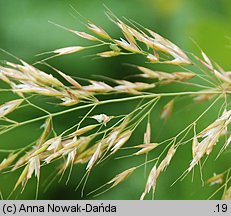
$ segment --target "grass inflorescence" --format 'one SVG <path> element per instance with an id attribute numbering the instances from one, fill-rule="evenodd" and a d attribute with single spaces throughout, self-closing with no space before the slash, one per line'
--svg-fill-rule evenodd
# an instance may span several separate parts
<path id="1" fill-rule="evenodd" d="M 119 173 L 101 187 L 89 194 L 100 194 L 120 184 L 140 168 L 146 168 L 147 163 L 152 166 L 147 178 L 143 193 L 139 196 L 142 200 L 152 190 L 153 198 L 156 189 L 159 176 L 168 168 L 181 146 L 186 145 L 192 145 L 192 158 L 179 180 L 192 172 L 197 165 L 202 166 L 213 151 L 214 146 L 219 143 L 220 137 L 226 137 L 225 142 L 220 143 L 221 147 L 218 157 L 228 148 L 231 141 L 231 136 L 228 129 L 231 121 L 231 112 L 228 101 L 231 88 L 231 74 L 215 63 L 202 51 L 200 56 L 184 52 L 181 48 L 159 34 L 132 21 L 123 21 L 114 15 L 111 11 L 107 10 L 106 15 L 120 30 L 123 35 L 120 39 L 116 39 L 102 28 L 84 17 L 87 33 L 56 24 L 54 25 L 96 44 L 89 46 L 74 46 L 59 48 L 41 55 L 50 55 L 32 65 L 20 59 L 15 63 L 7 61 L 0 65 L 0 80 L 7 84 L 10 88 L 0 90 L 10 92 L 18 98 L 0 104 L 0 136 L 19 127 L 36 122 L 42 122 L 43 133 L 30 145 L 26 145 L 22 148 L 13 150 L 5 150 L 10 153 L 0 164 L 0 171 L 8 170 L 13 172 L 18 169 L 22 169 L 21 174 L 15 184 L 12 193 L 22 184 L 22 191 L 34 174 L 39 185 L 41 167 L 58 160 L 61 162 L 56 175 L 62 176 L 66 170 L 78 164 L 86 164 L 85 172 L 79 184 L 83 183 L 83 189 L 90 173 L 95 167 L 105 161 L 109 157 L 117 154 L 127 143 L 141 123 L 146 122 L 142 143 L 136 143 L 128 148 L 135 151 L 131 154 L 124 157 L 132 157 L 145 156 L 145 162 L 129 168 Z M 103 58 L 115 57 L 124 55 L 132 59 L 132 55 L 138 55 L 144 60 L 145 66 L 130 64 L 137 72 L 136 76 L 140 81 L 132 81 L 128 79 L 119 80 L 110 78 L 105 81 L 87 80 L 88 84 L 84 85 L 64 72 L 48 64 L 49 59 L 61 56 L 98 47 L 110 47 L 103 51 L 94 55 Z M 171 98 L 163 107 L 157 118 L 163 119 L 166 124 L 173 112 L 179 98 L 188 96 L 193 103 L 202 103 L 206 101 L 210 101 L 209 105 L 196 119 L 174 136 L 159 142 L 154 141 L 151 128 L 152 122 L 150 115 L 165 97 Z M 92 110 L 107 104 L 116 104 L 138 100 L 139 104 L 132 112 L 121 115 L 108 115 L 104 113 L 92 114 Z M 81 116 L 81 120 L 61 133 L 56 132 L 53 125 L 55 117 L 87 108 L 88 110 L 85 116 Z M 10 118 L 9 114 L 26 105 L 42 111 L 44 115 L 32 119 L 20 121 Z M 224 189 L 223 199 L 231 199 L 231 194 L 229 184 L 229 169 L 222 173 L 216 174 L 206 181 L 210 184 L 220 184 L 219 190 Z M 50 98 L 59 106 L 66 107 L 62 110 L 53 113 L 35 104 L 30 100 L 35 96 Z M 222 103 L 217 118 L 201 131 L 198 131 L 199 120 L 207 114 L 214 105 L 222 100 Z M 152 89 L 173 84 L 185 85 L 187 90 L 183 91 L 181 87 L 175 92 L 164 91 L 157 93 Z M 178 69 L 173 72 L 161 71 L 153 69 L 156 64 L 174 65 Z M 57 76 L 49 74 L 37 68 L 38 64 L 46 65 L 49 69 L 53 69 Z M 150 159 L 147 155 L 159 148 L 163 149 L 158 156 Z M 96 122 L 90 124 L 84 124 L 89 118 Z M 113 98 L 101 99 L 106 95 Z M 193 135 L 188 138 L 189 133 Z"/>

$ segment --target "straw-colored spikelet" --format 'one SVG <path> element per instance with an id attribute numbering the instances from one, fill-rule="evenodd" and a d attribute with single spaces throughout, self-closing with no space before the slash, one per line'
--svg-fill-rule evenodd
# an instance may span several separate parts
<path id="1" fill-rule="evenodd" d="M 38 142 L 37 140 L 38 146 L 39 146 L 45 142 L 49 135 L 51 131 L 52 127 L 52 118 L 50 117 L 48 117 L 45 122 L 42 126 L 44 129 L 42 134 L 38 140 Z"/>
<path id="2" fill-rule="evenodd" d="M 69 31 L 70 32 L 71 32 L 78 36 L 91 41 L 99 41 L 99 39 L 94 36 L 84 32 L 76 31 L 78 30 L 68 29 L 64 27 L 61 27 Z"/>
<path id="3" fill-rule="evenodd" d="M 49 147 L 45 150 L 49 151 L 53 151 L 56 152 L 62 148 L 62 143 L 61 136 L 56 136 L 58 137 L 55 137 L 49 140 Z"/>
<path id="4" fill-rule="evenodd" d="M 162 161 L 158 167 L 157 169 L 158 175 L 161 171 L 162 173 L 170 163 L 170 162 L 172 159 L 176 151 L 176 149 L 174 145 L 172 145 L 169 149 L 166 156 Z"/>
<path id="5" fill-rule="evenodd" d="M 145 134 L 144 135 L 144 144 L 138 145 L 133 147 L 136 148 L 141 148 L 141 149 L 133 154 L 134 155 L 139 155 L 144 154 L 149 152 L 155 148 L 160 144 L 156 143 L 151 143 L 151 126 L 149 121 L 148 121 Z"/>
<path id="6" fill-rule="evenodd" d="M 21 174 L 14 187 L 14 190 L 16 190 L 18 186 L 26 180 L 29 168 L 29 165 L 26 165 L 26 166 Z"/>
<path id="7" fill-rule="evenodd" d="M 159 62 L 159 57 L 156 55 L 148 54 L 146 57 L 149 62 L 151 63 L 155 63 Z"/>
<path id="8" fill-rule="evenodd" d="M 133 94 L 140 94 L 140 91 L 153 88 L 156 86 L 154 83 L 150 84 L 141 82 L 135 82 L 133 83 L 126 80 L 116 80 L 116 83 L 121 84 L 116 86 L 115 85 L 114 90 L 118 92 L 123 92 Z"/>
<path id="9" fill-rule="evenodd" d="M 134 155 L 139 155 L 147 153 L 151 151 L 160 145 L 157 143 L 151 143 L 149 144 L 143 144 L 135 146 L 133 147 L 136 148 L 141 148 L 140 150 L 134 153 Z"/>
<path id="10" fill-rule="evenodd" d="M 98 126 L 97 124 L 92 124 L 94 125 L 89 125 L 82 128 L 78 129 L 72 133 L 67 136 L 69 137 L 73 137 L 82 135 L 92 130 Z"/>
<path id="11" fill-rule="evenodd" d="M 100 115 L 95 115 L 90 118 L 92 118 L 99 122 L 99 123 L 103 123 L 105 127 L 106 125 L 111 119 L 111 117 L 106 115 L 107 114 L 98 114 Z"/>
<path id="12" fill-rule="evenodd" d="M 100 142 L 97 147 L 96 151 L 95 152 L 91 158 L 87 165 L 86 170 L 90 170 L 98 159 L 100 158 L 101 153 L 101 149 L 102 143 Z"/>
<path id="13" fill-rule="evenodd" d="M 224 145 L 224 149 L 225 149 L 230 145 L 231 141 L 231 134 L 226 141 Z"/>
<path id="14" fill-rule="evenodd" d="M 107 183 L 108 184 L 112 184 L 111 188 L 112 188 L 116 186 L 127 179 L 136 169 L 138 167 L 133 167 L 131 168 L 130 168 L 126 170 L 121 173 L 117 174 L 114 178 Z"/>
<path id="15" fill-rule="evenodd" d="M 62 106 L 68 106 L 66 107 L 71 106 L 72 106 L 78 103 L 79 101 L 75 99 L 73 99 L 66 97 L 67 98 L 62 98 L 60 99 L 64 102 L 60 103 L 58 104 Z"/>
<path id="16" fill-rule="evenodd" d="M 213 66 L 212 62 L 206 54 L 202 51 L 201 52 L 202 56 L 204 60 L 204 61 L 202 60 L 196 56 L 195 57 L 200 63 L 208 69 L 221 81 L 229 85 L 231 84 L 231 79 L 228 73 L 225 72 L 221 67 L 216 64 L 216 65 L 218 69 L 218 70 Z"/>
<path id="17" fill-rule="evenodd" d="M 144 144 L 150 144 L 151 140 L 151 125 L 149 121 L 148 122 L 146 127 L 146 131 L 144 135 Z"/>
<path id="18" fill-rule="evenodd" d="M 211 90 L 202 90 L 198 92 L 203 93 L 205 94 L 199 94 L 201 95 L 194 96 L 194 101 L 201 103 L 202 102 L 210 100 L 216 96 L 216 94 L 212 94 L 208 93 L 211 92 Z"/>
<path id="19" fill-rule="evenodd" d="M 23 83 L 26 82 L 31 82 L 38 85 L 42 84 L 43 85 L 48 85 L 53 86 L 62 87 L 63 85 L 59 80 L 55 78 L 50 74 L 48 74 L 38 69 L 22 60 L 21 61 L 22 65 L 16 64 L 9 62 L 7 62 L 7 65 L 15 69 L 13 74 L 6 73 L 6 75 L 14 79 Z M 17 77 L 15 77 L 15 74 L 20 75 Z"/>
<path id="20" fill-rule="evenodd" d="M 69 76 L 62 72 L 58 70 L 56 70 L 61 76 L 73 86 L 77 89 L 81 89 L 81 85 L 75 80 L 70 76 Z"/>
<path id="21" fill-rule="evenodd" d="M 208 180 L 205 182 L 211 186 L 215 184 L 222 184 L 224 180 L 224 174 L 214 174 L 214 176 L 208 179 Z"/>
<path id="22" fill-rule="evenodd" d="M 93 32 L 97 35 L 105 39 L 111 40 L 111 38 L 105 30 L 104 30 L 100 27 L 96 25 L 89 21 L 87 24 L 87 28 Z"/>
<path id="23" fill-rule="evenodd" d="M 87 91 L 92 92 L 104 93 L 113 91 L 113 88 L 105 83 L 104 82 L 100 82 L 91 80 L 92 81 L 90 81 L 92 85 L 84 86 L 83 85 L 83 90 Z"/>
<path id="24" fill-rule="evenodd" d="M 145 29 L 154 37 L 153 41 L 153 45 L 155 49 L 160 50 L 163 52 L 167 53 L 173 56 L 174 58 L 175 59 L 166 63 L 181 65 L 186 65 L 191 64 L 191 62 L 190 60 L 184 52 L 177 46 L 168 40 L 164 38 L 158 34 L 148 29 Z"/>
<path id="25" fill-rule="evenodd" d="M 25 167 L 18 180 L 15 185 L 14 190 L 16 190 L 16 189 L 22 182 L 23 186 L 24 188 L 27 182 L 32 176 L 33 173 L 35 173 L 35 175 L 39 181 L 40 171 L 40 162 L 39 157 L 36 156 L 36 157 L 31 158 L 28 162 L 28 163 Z"/>
<path id="26" fill-rule="evenodd" d="M 156 181 L 161 172 L 163 172 L 170 163 L 176 151 L 176 149 L 174 145 L 172 145 L 169 149 L 166 156 L 159 165 L 158 168 L 155 164 L 153 167 L 148 177 L 145 188 L 144 192 L 142 194 L 140 199 L 143 200 L 147 193 L 149 193 L 151 188 L 153 189 L 153 194 L 155 193 L 156 185 Z"/>
<path id="27" fill-rule="evenodd" d="M 4 75 L 1 68 L 2 68 L 0 65 L 0 80 L 1 80 L 6 83 L 10 85 L 11 85 L 11 83 L 10 79 L 6 78 L 8 77 Z"/>
<path id="28" fill-rule="evenodd" d="M 165 120 L 166 121 L 171 115 L 173 108 L 174 103 L 174 99 L 172 100 L 166 104 L 163 108 L 161 112 L 160 118 Z"/>
<path id="29" fill-rule="evenodd" d="M 141 76 L 146 78 L 157 79 L 163 82 L 159 83 L 162 84 L 168 84 L 177 81 L 183 81 L 191 79 L 196 76 L 194 75 L 196 74 L 189 72 L 179 72 L 169 73 L 158 71 L 154 71 L 148 68 L 140 66 L 136 66 L 140 71 L 144 73 Z"/>
<path id="30" fill-rule="evenodd" d="M 193 158 L 194 158 L 198 149 L 198 145 L 199 145 L 198 139 L 196 134 L 194 134 L 192 145 L 192 154 Z"/>
<path id="31" fill-rule="evenodd" d="M 153 189 L 153 193 L 155 192 L 156 186 L 156 181 L 158 177 L 159 174 L 158 174 L 156 165 L 154 165 L 148 177 L 146 184 L 145 189 L 140 198 L 142 201 L 146 195 L 146 194 L 150 192 L 151 188 Z"/>
<path id="32" fill-rule="evenodd" d="M 70 166 L 69 165 L 74 163 L 75 157 L 77 153 L 77 149 L 75 146 L 75 148 L 69 151 L 70 152 L 65 152 L 63 155 L 67 154 L 68 155 L 67 158 L 66 163 L 66 167 Z"/>
<path id="33" fill-rule="evenodd" d="M 121 148 L 129 139 L 132 134 L 132 131 L 128 130 L 129 131 L 126 131 L 120 135 L 119 135 L 117 139 L 113 145 L 112 149 L 111 147 L 112 154 L 113 154 Z"/>
<path id="34" fill-rule="evenodd" d="M 120 52 L 118 51 L 104 51 L 106 52 L 97 53 L 96 55 L 101 57 L 106 58 L 112 57 L 120 55 Z"/>
<path id="35" fill-rule="evenodd" d="M 215 69 L 214 68 L 212 63 L 208 56 L 202 51 L 201 52 L 202 56 L 206 63 L 207 67 L 211 70 Z"/>
<path id="36" fill-rule="evenodd" d="M 38 156 L 36 156 L 34 157 L 29 160 L 29 166 L 27 176 L 27 178 L 26 176 L 27 180 L 31 178 L 33 173 L 35 173 L 35 175 L 39 180 L 40 172 L 40 161 Z"/>
<path id="37" fill-rule="evenodd" d="M 222 200 L 231 200 L 231 187 L 229 187 L 224 194 L 224 197 L 223 195 Z"/>
<path id="38" fill-rule="evenodd" d="M 119 40 L 115 40 L 116 44 L 122 48 L 130 52 L 142 54 L 142 51 L 135 45 L 133 45 L 128 42 L 122 38 Z"/>
<path id="39" fill-rule="evenodd" d="M 18 155 L 18 153 L 12 153 L 10 154 L 9 154 L 7 158 L 3 159 L 3 160 L 0 164 L 0 171 L 1 171 L 6 168 L 7 168 L 14 162 Z"/>
<path id="40" fill-rule="evenodd" d="M 14 92 L 29 93 L 35 93 L 41 95 L 55 97 L 62 97 L 66 96 L 66 94 L 55 89 L 47 86 L 45 87 L 41 87 L 33 83 L 31 83 L 27 82 L 29 83 L 19 84 L 15 85 L 13 89 Z"/>
<path id="41" fill-rule="evenodd" d="M 117 128 L 115 128 L 108 136 L 105 141 L 108 145 L 108 149 L 107 147 L 108 151 L 114 144 L 118 137 L 120 133 L 120 130 Z"/>
<path id="42" fill-rule="evenodd" d="M 47 145 L 50 147 L 47 147 L 46 151 L 52 151 L 48 154 L 47 154 L 45 159 L 43 160 L 47 163 L 49 163 L 56 158 L 60 157 L 62 155 L 66 155 L 76 148 L 79 145 L 80 141 L 79 139 L 78 141 L 76 137 L 75 137 L 72 139 L 66 141 L 66 143 L 62 141 L 60 136 L 56 137 L 55 137 L 47 141 L 44 145 L 47 146 Z"/>
<path id="43" fill-rule="evenodd" d="M 0 106 L 0 118 L 1 118 L 7 115 L 15 110 L 23 101 L 23 99 L 16 99 L 18 100 L 13 100 L 6 103 Z"/>
<path id="44" fill-rule="evenodd" d="M 213 148 L 217 143 L 219 139 L 222 134 L 222 132 L 227 126 L 231 121 L 231 110 L 227 111 L 225 110 L 220 118 L 219 118 L 200 133 L 197 137 L 201 137 L 203 139 L 195 146 L 197 146 L 193 151 L 193 159 L 189 166 L 188 171 L 191 171 L 192 169 L 200 160 L 205 154 L 209 155 L 211 152 Z"/>
<path id="45" fill-rule="evenodd" d="M 77 46 L 70 46 L 72 47 L 67 47 L 54 50 L 53 53 L 60 55 L 64 55 L 73 53 L 81 51 L 85 49 L 85 47 Z"/>

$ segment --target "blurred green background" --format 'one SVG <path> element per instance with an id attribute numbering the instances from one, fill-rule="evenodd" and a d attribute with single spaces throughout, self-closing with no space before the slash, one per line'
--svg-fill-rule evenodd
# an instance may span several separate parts
<path id="1" fill-rule="evenodd" d="M 86 1 L 80 0 L 0 0 L 0 47 L 32 64 L 38 59 L 35 55 L 43 52 L 74 45 L 86 45 L 90 43 L 48 23 L 51 21 L 78 30 L 85 30 L 77 14 L 71 9 L 70 4 L 84 16 L 103 27 L 112 35 L 120 37 L 117 27 L 108 20 L 104 13 L 104 4 L 108 7 L 120 18 L 124 17 L 132 19 L 168 38 L 185 50 L 198 54 L 199 51 L 193 40 L 214 60 L 228 70 L 230 66 L 230 60 L 231 14 L 231 0 L 126 0 L 122 1 L 108 0 L 101 1 L 97 0 L 90 0 Z M 200 175 L 198 167 L 195 171 L 195 178 L 192 184 L 190 175 L 183 181 L 171 187 L 170 186 L 174 181 L 188 166 L 191 156 L 190 145 L 181 148 L 174 158 L 169 168 L 160 177 L 157 184 L 156 199 L 207 199 L 218 186 L 201 186 Z M 129 68 L 123 65 L 124 62 L 144 65 L 143 59 L 136 57 L 121 57 L 109 59 L 101 59 L 90 56 L 95 50 L 52 59 L 49 63 L 70 75 L 85 78 L 90 78 L 94 75 L 103 75 L 120 79 L 132 74 Z M 194 119 L 207 107 L 208 103 L 197 105 L 189 105 L 192 101 L 183 99 L 175 108 L 175 113 L 164 127 L 157 114 L 158 110 L 153 114 L 151 119 L 153 132 L 152 139 L 157 140 L 158 131 L 161 126 L 161 141 L 175 135 Z M 74 167 L 70 182 L 65 186 L 66 175 L 60 183 L 57 178 L 48 190 L 44 190 L 51 180 L 50 175 L 57 163 L 42 168 L 39 199 L 81 199 L 80 190 L 75 191 L 76 186 L 84 173 L 84 167 Z M 111 159 L 92 171 L 86 186 L 86 194 L 110 180 L 114 175 L 126 169 L 144 162 L 144 157 L 132 158 L 117 160 Z M 91 196 L 82 198 L 87 199 L 139 199 L 145 185 L 144 170 L 139 170 L 119 186 L 95 198 Z M 12 149 L 27 145 L 39 136 L 41 122 L 15 130 L 0 137 L 1 149 Z M 219 160 L 214 161 L 215 153 L 207 162 L 203 173 L 205 179 L 212 176 L 213 172 L 220 172 L 230 167 L 229 154 L 225 153 Z M 5 199 L 12 189 L 21 170 L 14 173 L 0 174 L 0 188 Z M 102 108 L 98 108 L 95 112 L 101 113 L 106 111 L 108 115 L 123 114 L 132 110 L 138 103 L 113 104 Z M 77 118 L 87 112 L 83 111 L 59 117 L 55 120 L 56 130 L 62 131 L 80 119 Z M 33 179 L 21 195 L 18 190 L 11 198 L 22 199 L 35 199 L 35 179 Z M 127 145 L 135 145 L 141 143 L 146 124 L 142 124 Z M 216 117 L 219 108 L 217 104 L 202 121 L 198 129 L 202 129 Z M 26 109 L 16 118 L 29 119 L 41 115 L 37 110 Z M 51 111 L 59 109 L 49 104 L 49 99 L 43 99 L 39 98 L 37 102 Z M 9 94 L 0 93 L 0 104 L 12 98 Z M 0 51 L 0 59 L 15 60 Z M 0 153 L 0 160 L 7 155 Z M 167 101 L 162 101 L 158 108 L 162 105 Z M 213 198 L 219 198 L 221 194 L 219 194 Z M 129 152 L 118 153 L 124 155 Z"/>

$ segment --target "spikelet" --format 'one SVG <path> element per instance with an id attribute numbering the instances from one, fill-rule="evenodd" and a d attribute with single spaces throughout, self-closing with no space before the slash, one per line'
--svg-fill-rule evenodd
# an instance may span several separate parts
<path id="1" fill-rule="evenodd" d="M 226 141 L 223 148 L 225 149 L 230 145 L 231 141 L 231 134 Z"/>
<path id="2" fill-rule="evenodd" d="M 63 153 L 65 154 L 63 155 L 67 154 L 68 155 L 67 158 L 66 165 L 64 166 L 68 167 L 69 165 L 74 163 L 75 157 L 77 153 L 77 148 L 75 147 L 74 149 L 70 150 L 70 152 Z"/>
<path id="3" fill-rule="evenodd" d="M 165 120 L 166 122 L 171 115 L 173 108 L 174 103 L 174 99 L 169 102 L 164 106 L 160 115 L 160 118 Z"/>
<path id="4" fill-rule="evenodd" d="M 105 83 L 104 82 L 100 82 L 91 80 L 90 83 L 91 81 L 92 85 L 84 86 L 83 85 L 83 90 L 91 92 L 100 93 L 104 93 L 113 91 L 113 88 Z"/>
<path id="5" fill-rule="evenodd" d="M 92 41 L 101 41 L 99 39 L 94 36 L 84 32 L 82 32 L 75 30 L 69 29 L 65 29 L 67 30 L 72 33 L 73 33 L 78 36 L 85 39 Z"/>
<path id="6" fill-rule="evenodd" d="M 148 177 L 144 192 L 142 194 L 140 198 L 140 200 L 143 200 L 146 195 L 146 194 L 150 192 L 151 188 L 153 189 L 153 193 L 155 192 L 156 186 L 156 181 L 158 177 L 159 174 L 158 174 L 156 165 L 154 165 Z"/>
<path id="7" fill-rule="evenodd" d="M 205 182 L 211 186 L 215 184 L 222 184 L 224 180 L 224 174 L 214 174 L 214 176 L 208 179 L 208 180 Z"/>
<path id="8" fill-rule="evenodd" d="M 144 135 L 144 144 L 150 144 L 151 140 L 151 126 L 149 120 L 146 127 L 146 131 Z"/>
<path id="9" fill-rule="evenodd" d="M 165 63 L 167 63 L 181 65 L 187 65 L 191 64 L 191 62 L 190 60 L 184 52 L 177 46 L 168 40 L 164 38 L 158 34 L 146 28 L 146 29 L 154 38 L 152 39 L 153 43 L 153 47 L 157 50 L 159 50 L 168 54 L 172 55 L 174 58 L 174 60 Z"/>
<path id="10" fill-rule="evenodd" d="M 194 135 L 192 145 L 192 156 L 195 157 L 195 155 L 198 149 L 198 143 L 199 145 L 198 139 L 195 133 Z"/>
<path id="11" fill-rule="evenodd" d="M 231 110 L 227 111 L 225 110 L 220 118 L 219 118 L 211 124 L 200 133 L 198 137 L 202 137 L 202 141 L 197 144 L 197 148 L 194 151 L 193 156 L 194 154 L 193 159 L 189 166 L 188 171 L 191 171 L 192 169 L 200 160 L 205 154 L 209 155 L 211 152 L 213 148 L 217 143 L 219 139 L 222 134 L 222 132 L 226 126 L 230 123 L 231 119 Z"/>
<path id="12" fill-rule="evenodd" d="M 38 146 L 39 146 L 45 142 L 49 135 L 51 131 L 52 127 L 52 117 L 48 117 L 45 122 L 44 125 L 41 126 L 45 129 L 44 130 L 42 134 L 38 140 L 38 142 L 37 140 Z"/>
<path id="13" fill-rule="evenodd" d="M 120 55 L 120 52 L 116 51 L 104 51 L 106 52 L 97 53 L 96 55 L 101 57 L 106 58 L 112 57 Z"/>
<path id="14" fill-rule="evenodd" d="M 213 98 L 215 98 L 213 97 L 217 94 L 212 94 L 208 93 L 211 92 L 211 90 L 202 90 L 198 92 L 205 93 L 203 94 L 199 94 L 201 95 L 194 96 L 194 101 L 198 102 L 199 103 L 210 100 Z"/>
<path id="15" fill-rule="evenodd" d="M 20 71 L 13 68 L 6 67 L 0 66 L 1 78 L 1 79 L 7 83 L 10 83 L 10 79 L 20 80 L 24 80 L 26 81 L 28 80 L 28 76 L 27 76 L 23 73 Z M 7 62 L 7 64 L 11 64 L 12 63 Z M 8 65 L 10 66 L 12 65 Z"/>
<path id="16" fill-rule="evenodd" d="M 160 172 L 163 172 L 170 163 L 176 151 L 176 149 L 174 145 L 172 145 L 169 149 L 166 156 L 162 161 L 158 167 L 157 170 L 158 176 Z"/>
<path id="17" fill-rule="evenodd" d="M 133 147 L 136 148 L 140 148 L 142 149 L 138 151 L 133 154 L 134 155 L 139 155 L 147 153 L 159 146 L 159 144 L 157 143 L 151 143 L 149 144 L 143 144 L 135 146 Z"/>
<path id="18" fill-rule="evenodd" d="M 66 98 L 62 98 L 60 99 L 64 102 L 59 103 L 60 106 L 72 106 L 78 103 L 80 101 L 76 99 L 70 99 L 72 98 L 64 97 Z"/>
<path id="19" fill-rule="evenodd" d="M 148 89 L 153 88 L 156 86 L 154 83 L 150 84 L 141 82 L 135 82 L 133 83 L 126 80 L 116 80 L 116 83 L 121 84 L 116 86 L 115 85 L 114 90 L 118 92 L 123 92 L 131 94 L 140 94 L 140 91 Z"/>
<path id="20" fill-rule="evenodd" d="M 213 72 L 214 75 L 221 81 L 229 85 L 231 84 L 231 79 L 228 74 L 228 73 L 225 72 L 221 67 L 217 65 L 218 66 L 218 70 L 215 69 L 212 63 L 212 62 L 206 54 L 202 51 L 201 52 L 202 56 L 204 60 L 204 61 L 202 60 L 196 56 L 195 57 L 200 63 L 212 72 Z"/>
<path id="21" fill-rule="evenodd" d="M 3 67 L 0 66 L 0 80 L 4 81 L 6 83 L 11 85 L 12 84 L 11 81 L 7 78 L 8 77 L 4 75 L 2 69 L 1 68 Z"/>
<path id="22" fill-rule="evenodd" d="M 45 150 L 49 151 L 53 151 L 56 152 L 62 148 L 62 143 L 61 136 L 56 136 L 58 137 L 55 137 L 51 139 L 50 139 L 48 144 L 49 144 L 48 148 Z"/>
<path id="23" fill-rule="evenodd" d="M 33 173 L 35 173 L 35 175 L 39 181 L 40 171 L 40 162 L 39 157 L 35 156 L 37 157 L 32 157 L 28 162 L 28 163 L 25 167 L 18 180 L 15 185 L 14 189 L 12 190 L 16 190 L 16 189 L 22 182 L 23 186 L 24 187 L 25 187 L 27 182 L 32 176 Z"/>
<path id="24" fill-rule="evenodd" d="M 97 124 L 92 124 L 94 125 L 89 125 L 82 128 L 78 129 L 74 132 L 68 135 L 68 137 L 72 137 L 79 136 L 88 132 L 92 130 L 98 126 Z"/>
<path id="25" fill-rule="evenodd" d="M 108 149 L 107 147 L 108 151 L 114 144 L 115 146 L 115 143 L 120 133 L 120 130 L 117 128 L 113 130 L 108 136 L 105 141 L 108 145 Z"/>
<path id="26" fill-rule="evenodd" d="M 76 30 L 70 29 L 58 24 L 54 23 L 51 24 L 55 24 L 53 25 L 57 26 L 74 34 L 82 38 L 92 41 L 100 41 L 99 39 L 94 36 L 87 33 L 78 31 Z"/>
<path id="27" fill-rule="evenodd" d="M 38 156 L 36 156 L 32 158 L 29 161 L 29 165 L 27 175 L 26 177 L 28 181 L 31 178 L 33 173 L 35 173 L 35 175 L 39 180 L 40 172 L 40 161 Z"/>
<path id="28" fill-rule="evenodd" d="M 23 101 L 23 99 L 16 99 L 18 100 L 13 100 L 6 103 L 0 106 L 0 118 L 1 118 L 7 115 L 15 110 Z"/>
<path id="29" fill-rule="evenodd" d="M 133 154 L 134 155 L 139 155 L 147 153 L 155 148 L 160 144 L 156 143 L 151 143 L 151 126 L 149 121 L 148 121 L 146 129 L 144 136 L 144 144 L 138 145 L 133 147 L 136 148 L 140 148 L 142 149 L 138 151 Z"/>
<path id="30" fill-rule="evenodd" d="M 26 165 L 20 176 L 15 185 L 13 191 L 15 191 L 19 185 L 25 181 L 26 180 L 29 168 L 29 165 Z"/>
<path id="31" fill-rule="evenodd" d="M 222 200 L 231 200 L 231 187 L 229 187 L 225 192 L 223 198 L 222 196 Z"/>
<path id="32" fill-rule="evenodd" d="M 130 52 L 132 52 L 142 54 L 142 52 L 137 46 L 133 45 L 132 45 L 128 42 L 122 38 L 119 40 L 115 40 L 116 44 L 122 48 Z"/>
<path id="33" fill-rule="evenodd" d="M 100 158 L 101 153 L 101 149 L 102 143 L 100 142 L 97 147 L 96 151 L 95 152 L 91 158 L 87 165 L 86 170 L 90 170 L 98 159 Z"/>
<path id="34" fill-rule="evenodd" d="M 158 71 L 154 71 L 148 68 L 140 66 L 134 66 L 142 72 L 145 74 L 142 74 L 143 77 L 148 78 L 157 79 L 161 81 L 166 81 L 161 83 L 163 84 L 165 83 L 167 84 L 176 81 L 183 81 L 191 79 L 194 77 L 195 77 L 195 75 L 194 73 L 186 72 L 179 72 L 169 73 Z"/>
<path id="35" fill-rule="evenodd" d="M 115 22 L 115 23 L 122 31 L 122 32 L 127 40 L 131 46 L 136 47 L 137 44 L 135 39 L 130 31 L 129 26 L 127 25 L 123 22 L 117 18 L 118 22 Z"/>
<path id="36" fill-rule="evenodd" d="M 111 117 L 110 117 L 105 114 L 98 114 L 100 115 L 95 115 L 90 118 L 94 119 L 100 123 L 103 123 L 105 127 L 106 125 L 111 119 Z"/>
<path id="37" fill-rule="evenodd" d="M 63 85 L 60 81 L 55 78 L 50 74 L 46 74 L 45 72 L 41 71 L 38 69 L 22 60 L 21 61 L 22 65 L 15 64 L 10 62 L 7 62 L 7 66 L 8 65 L 19 71 L 15 72 L 14 70 L 14 74 L 21 74 L 21 78 L 19 77 L 17 78 L 13 76 L 12 78 L 16 79 L 17 81 L 21 81 L 22 83 L 27 82 L 33 82 L 34 84 L 41 85 L 48 85 L 52 86 L 63 87 Z"/>
<path id="38" fill-rule="evenodd" d="M 206 63 L 207 68 L 209 68 L 211 70 L 215 69 L 214 68 L 211 61 L 206 54 L 202 51 L 201 52 L 202 56 Z"/>
<path id="39" fill-rule="evenodd" d="M 130 168 L 126 170 L 121 173 L 117 174 L 114 178 L 107 183 L 108 184 L 112 184 L 111 188 L 112 188 L 116 186 L 127 179 L 136 169 L 138 167 L 133 167 L 131 168 Z"/>
<path id="40" fill-rule="evenodd" d="M 69 76 L 58 70 L 56 70 L 62 77 L 77 89 L 81 89 L 81 85 L 75 80 L 70 76 Z"/>
<path id="41" fill-rule="evenodd" d="M 6 168 L 7 168 L 14 162 L 18 155 L 18 153 L 12 153 L 10 154 L 9 154 L 7 158 L 3 159 L 3 160 L 0 164 L 0 171 L 1 171 Z"/>
<path id="42" fill-rule="evenodd" d="M 88 22 L 87 27 L 87 28 L 93 32 L 97 35 L 105 39 L 111 40 L 111 37 L 107 34 L 105 30 L 104 30 L 100 27 L 96 25 L 91 22 Z"/>
<path id="43" fill-rule="evenodd" d="M 26 83 L 24 84 L 19 84 L 14 86 L 13 91 L 17 93 L 17 92 L 28 93 L 36 93 L 40 95 L 55 97 L 64 97 L 67 95 L 63 92 L 58 91 L 53 88 L 46 86 L 47 87 L 42 87 L 35 85 L 37 84 L 30 83 Z"/>
<path id="44" fill-rule="evenodd" d="M 169 149 L 166 156 L 162 161 L 158 167 L 157 168 L 156 163 L 153 167 L 148 177 L 145 188 L 144 192 L 142 194 L 140 199 L 143 200 L 147 193 L 149 193 L 151 188 L 153 189 L 153 194 L 155 193 L 156 185 L 156 181 L 161 172 L 163 172 L 170 163 L 176 151 L 176 149 L 174 145 L 172 145 Z"/>
<path id="45" fill-rule="evenodd" d="M 73 53 L 81 51 L 85 49 L 85 47 L 77 46 L 70 46 L 72 47 L 67 47 L 54 50 L 53 53 L 60 55 L 64 55 Z"/>
<path id="46" fill-rule="evenodd" d="M 69 139 L 64 142 L 63 140 L 63 143 L 60 136 L 53 138 L 46 142 L 49 146 L 46 150 L 50 150 L 52 152 L 46 156 L 44 160 L 47 164 L 51 162 L 53 160 L 63 155 L 63 156 L 68 154 L 72 151 L 80 144 L 81 140 L 79 138 L 77 141 L 77 137 L 72 138 L 74 139 Z"/>
<path id="47" fill-rule="evenodd" d="M 39 148 L 34 151 L 33 152 L 29 157 L 30 158 L 37 156 L 46 151 L 49 145 L 47 141 L 45 144 L 44 144 Z"/>
<path id="48" fill-rule="evenodd" d="M 121 148 L 129 139 L 132 134 L 132 131 L 128 130 L 129 131 L 126 131 L 119 136 L 115 142 L 115 143 L 112 148 L 112 150 L 111 148 L 112 154 L 113 154 Z"/>

